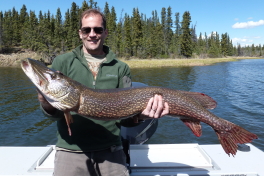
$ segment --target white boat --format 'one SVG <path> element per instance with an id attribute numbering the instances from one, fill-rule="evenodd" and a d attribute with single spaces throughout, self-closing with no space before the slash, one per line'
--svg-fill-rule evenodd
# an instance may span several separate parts
<path id="1" fill-rule="evenodd" d="M 130 150 L 131 164 L 130 162 L 131 172 L 131 176 L 187 176 L 191 175 L 196 176 L 264 176 L 264 152 L 251 144 L 243 145 L 239 147 L 246 151 L 238 151 L 235 157 L 229 156 L 225 153 L 220 144 L 212 145 L 184 144 L 144 144 L 142 145 L 131 145 Z M 34 175 L 51 176 L 53 172 L 55 152 L 55 145 L 40 147 L 0 147 L 0 176 L 12 176 L 17 175 L 30 176 Z"/>

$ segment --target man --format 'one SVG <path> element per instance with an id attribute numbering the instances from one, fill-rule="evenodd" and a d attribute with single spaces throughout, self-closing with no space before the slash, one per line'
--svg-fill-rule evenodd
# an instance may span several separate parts
<path id="1" fill-rule="evenodd" d="M 56 144 L 56 153 L 54 175 L 59 176 L 104 175 L 116 176 L 119 175 L 129 175 L 128 171 L 126 167 L 125 156 L 123 152 L 120 134 L 120 125 L 131 126 L 135 125 L 133 118 L 129 118 L 124 120 L 112 121 L 104 121 L 91 119 L 72 113 L 74 122 L 70 126 L 72 133 L 69 137 L 67 126 L 62 112 L 54 108 L 47 102 L 43 96 L 39 93 L 38 98 L 44 113 L 52 118 L 57 120 L 58 134 L 58 141 Z M 107 89 L 129 87 L 131 86 L 130 69 L 126 64 L 116 59 L 115 55 L 107 47 L 103 45 L 104 41 L 107 36 L 106 23 L 104 16 L 97 10 L 93 9 L 85 10 L 80 19 L 80 26 L 79 35 L 83 44 L 75 49 L 71 52 L 56 57 L 52 64 L 52 68 L 59 71 L 77 81 L 91 88 L 98 89 Z M 158 118 L 169 113 L 169 108 L 167 103 L 163 104 L 161 96 L 155 95 L 149 102 L 146 108 L 141 115 L 149 116 L 151 118 Z"/>

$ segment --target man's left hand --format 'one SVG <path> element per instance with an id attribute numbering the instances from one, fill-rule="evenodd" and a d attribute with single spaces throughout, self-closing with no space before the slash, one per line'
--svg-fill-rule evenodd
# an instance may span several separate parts
<path id="1" fill-rule="evenodd" d="M 150 99 L 145 110 L 140 114 L 146 116 L 147 116 L 151 118 L 159 118 L 165 115 L 169 114 L 169 106 L 167 102 L 163 103 L 163 100 L 161 95 L 155 95 L 154 97 Z"/>

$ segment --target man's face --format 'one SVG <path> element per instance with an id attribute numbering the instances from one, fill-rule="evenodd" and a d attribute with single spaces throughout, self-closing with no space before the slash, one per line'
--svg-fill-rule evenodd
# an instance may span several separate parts
<path id="1" fill-rule="evenodd" d="M 107 36 L 108 33 L 106 29 L 101 30 L 101 32 L 97 29 L 103 28 L 103 21 L 101 16 L 100 15 L 96 15 L 92 14 L 91 15 L 83 17 L 82 22 L 82 29 L 79 30 L 79 36 L 83 43 L 83 50 L 86 54 L 87 53 L 94 55 L 100 55 L 104 54 L 103 51 L 103 45 L 104 41 Z"/>

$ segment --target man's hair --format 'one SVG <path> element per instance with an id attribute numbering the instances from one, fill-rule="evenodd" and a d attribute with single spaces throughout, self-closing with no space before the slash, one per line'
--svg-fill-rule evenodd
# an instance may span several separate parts
<path id="1" fill-rule="evenodd" d="M 92 15 L 100 15 L 102 17 L 103 23 L 103 25 L 102 23 L 104 29 L 106 29 L 106 19 L 103 13 L 102 14 L 99 10 L 95 9 L 88 9 L 86 10 L 81 14 L 79 23 L 79 27 L 81 30 L 82 26 L 82 19 L 85 17 Z"/>

